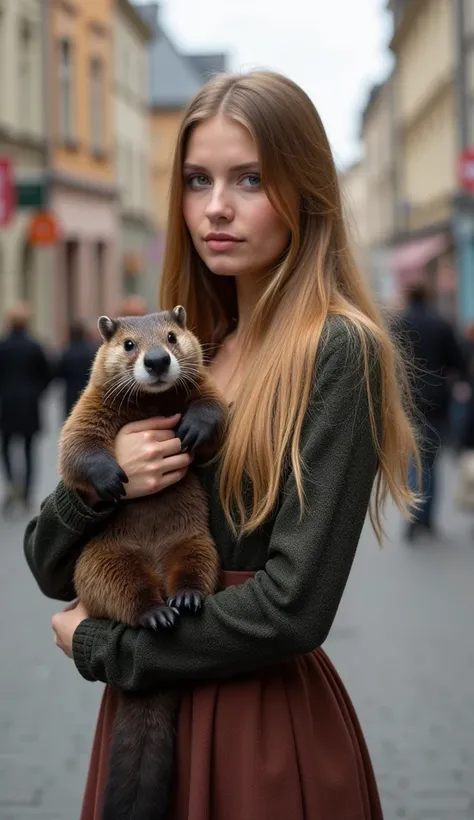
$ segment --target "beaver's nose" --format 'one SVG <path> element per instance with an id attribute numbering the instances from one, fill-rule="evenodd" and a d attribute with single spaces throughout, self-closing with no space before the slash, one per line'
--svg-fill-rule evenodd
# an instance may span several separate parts
<path id="1" fill-rule="evenodd" d="M 169 353 L 161 348 L 149 350 L 144 356 L 144 367 L 152 374 L 158 376 L 163 375 L 168 369 L 171 362 L 171 358 Z"/>

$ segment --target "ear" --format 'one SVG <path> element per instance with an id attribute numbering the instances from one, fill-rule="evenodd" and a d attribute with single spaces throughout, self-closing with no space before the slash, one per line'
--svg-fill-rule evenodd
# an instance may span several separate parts
<path id="1" fill-rule="evenodd" d="M 109 341 L 117 330 L 118 323 L 107 316 L 103 315 L 98 320 L 97 326 L 102 337 L 105 341 Z"/>
<path id="2" fill-rule="evenodd" d="M 186 327 L 187 316 L 184 307 L 179 305 L 173 309 L 171 313 L 173 319 L 181 328 L 185 329 Z"/>

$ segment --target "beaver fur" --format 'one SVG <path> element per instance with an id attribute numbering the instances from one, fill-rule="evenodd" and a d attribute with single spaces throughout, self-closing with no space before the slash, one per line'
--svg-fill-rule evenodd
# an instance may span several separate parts
<path id="1" fill-rule="evenodd" d="M 179 306 L 173 310 L 140 317 L 117 318 L 100 317 L 98 324 L 103 340 L 93 364 L 89 383 L 64 425 L 60 439 L 59 470 L 65 484 L 79 491 L 95 490 L 101 500 L 116 502 L 116 509 L 104 530 L 94 536 L 82 551 L 75 567 L 75 591 L 92 617 L 101 617 L 148 629 L 164 629 L 177 626 L 181 614 L 197 614 L 205 596 L 217 589 L 219 570 L 218 554 L 209 531 L 207 499 L 192 466 L 180 481 L 150 496 L 122 501 L 128 479 L 114 457 L 114 441 L 119 430 L 128 422 L 159 416 L 183 415 L 176 432 L 184 447 L 206 459 L 217 452 L 226 423 L 226 407 L 205 370 L 200 343 L 187 327 L 185 309 Z M 104 799 L 103 820 L 159 820 L 166 815 L 172 776 L 174 731 L 177 696 L 173 691 L 155 690 L 151 680 L 149 692 L 121 693 L 112 745 L 108 783 Z"/>

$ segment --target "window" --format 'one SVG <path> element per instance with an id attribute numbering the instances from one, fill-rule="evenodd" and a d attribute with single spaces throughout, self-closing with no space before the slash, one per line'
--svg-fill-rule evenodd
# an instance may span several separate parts
<path id="1" fill-rule="evenodd" d="M 103 151 L 104 145 L 104 107 L 105 103 L 104 86 L 104 68 L 102 60 L 97 57 L 91 59 L 90 70 L 90 136 L 92 148 L 95 152 L 99 152 Z"/>
<path id="2" fill-rule="evenodd" d="M 66 39 L 61 39 L 59 46 L 59 98 L 60 120 L 60 135 L 64 141 L 72 140 L 73 135 L 73 79 L 72 48 L 70 42 Z"/>
<path id="3" fill-rule="evenodd" d="M 18 123 L 21 129 L 27 130 L 31 124 L 33 99 L 32 94 L 33 73 L 32 54 L 33 45 L 31 24 L 24 20 L 20 22 L 18 47 L 19 71 L 18 102 Z"/>

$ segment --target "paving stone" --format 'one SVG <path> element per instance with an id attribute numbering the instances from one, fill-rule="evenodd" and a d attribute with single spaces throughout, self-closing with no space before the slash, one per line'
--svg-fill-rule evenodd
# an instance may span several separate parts
<path id="1" fill-rule="evenodd" d="M 355 563 L 335 623 L 325 648 L 341 675 L 356 708 L 371 753 L 387 820 L 474 820 L 474 642 L 472 638 L 474 619 L 474 528 L 471 519 L 454 509 L 447 495 L 438 515 L 447 537 L 443 543 L 408 546 L 400 540 L 401 523 L 396 512 L 388 510 L 386 526 L 390 540 L 380 550 L 368 526 L 364 530 Z M 83 681 L 72 663 L 53 646 L 50 617 L 61 605 L 42 597 L 23 559 L 22 540 L 28 517 L 20 515 L 0 521 L 0 651 L 2 659 L 0 678 L 0 820 L 78 820 L 94 725 L 103 686 Z M 49 431 L 41 443 L 35 506 L 55 485 L 59 412 L 54 395 L 45 405 Z M 449 455 L 443 458 L 443 485 L 447 489 L 454 484 L 453 462 Z"/>

